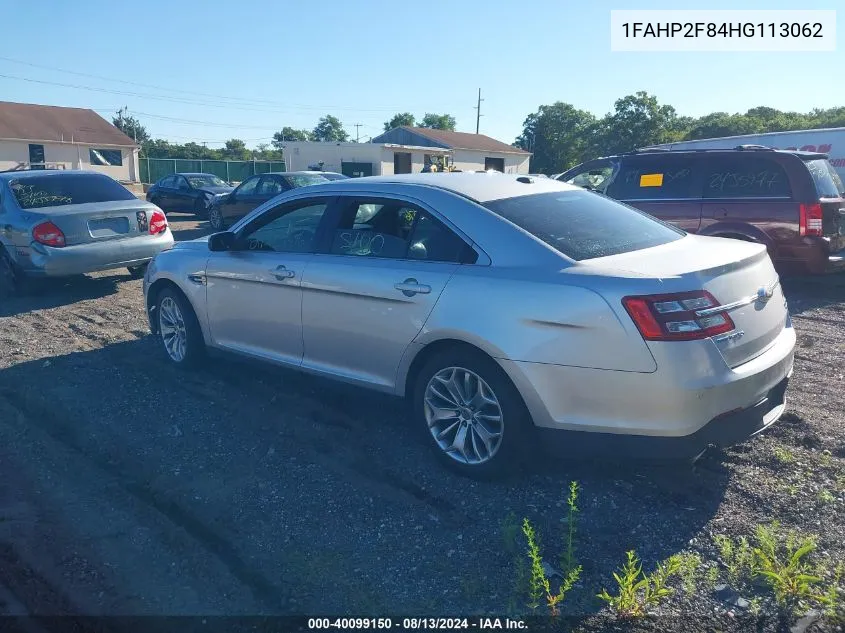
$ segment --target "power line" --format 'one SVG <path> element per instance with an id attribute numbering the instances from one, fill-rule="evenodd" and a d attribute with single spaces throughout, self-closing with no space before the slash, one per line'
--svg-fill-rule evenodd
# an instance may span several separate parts
<path id="1" fill-rule="evenodd" d="M 358 112 L 392 112 L 400 108 L 389 107 L 369 108 L 351 108 L 343 106 L 328 104 L 321 105 L 287 104 L 269 101 L 244 99 L 240 98 L 170 89 L 150 85 L 105 78 L 104 77 L 22 62 L 10 58 L 0 57 L 1 60 L 54 70 L 70 74 L 96 78 L 152 88 L 169 92 L 178 92 L 209 97 L 219 100 L 229 99 L 252 105 L 273 105 L 289 110 L 340 110 Z M 247 107 L 226 103 L 211 103 L 200 100 L 174 96 L 149 94 L 104 88 L 50 81 L 10 75 L 0 74 L 2 78 L 90 91 L 171 102 L 251 111 L 283 113 L 283 111 L 264 108 Z"/>

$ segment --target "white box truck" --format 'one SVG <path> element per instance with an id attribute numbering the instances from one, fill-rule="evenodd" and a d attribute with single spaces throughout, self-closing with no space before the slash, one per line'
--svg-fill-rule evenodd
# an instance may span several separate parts
<path id="1" fill-rule="evenodd" d="M 777 149 L 800 150 L 824 153 L 828 154 L 830 162 L 845 182 L 845 127 L 777 132 L 761 134 L 729 136 L 725 137 L 686 141 L 655 146 L 673 149 L 728 149 L 743 145 L 761 145 Z"/>

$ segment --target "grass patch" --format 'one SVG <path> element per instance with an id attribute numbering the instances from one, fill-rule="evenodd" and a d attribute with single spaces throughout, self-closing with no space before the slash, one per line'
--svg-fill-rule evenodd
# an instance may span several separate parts
<path id="1" fill-rule="evenodd" d="M 643 572 L 641 563 L 637 557 L 635 551 L 631 550 L 626 553 L 627 559 L 619 571 L 613 574 L 616 581 L 618 593 L 612 596 L 606 589 L 602 589 L 601 593 L 597 594 L 598 598 L 605 602 L 621 617 L 639 617 L 645 615 L 649 607 L 655 607 L 675 592 L 667 584 L 668 580 L 681 572 L 682 563 L 679 556 L 671 556 L 666 562 L 658 564 L 654 572 L 648 575 Z"/>

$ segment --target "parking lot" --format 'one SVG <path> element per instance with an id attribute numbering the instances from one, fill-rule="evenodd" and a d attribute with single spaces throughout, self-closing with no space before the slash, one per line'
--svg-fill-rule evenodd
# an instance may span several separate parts
<path id="1" fill-rule="evenodd" d="M 819 537 L 819 551 L 833 561 L 845 558 L 845 434 L 843 430 L 845 355 L 845 278 L 793 279 L 784 282 L 798 336 L 795 371 L 787 396 L 788 412 L 770 433 L 727 452 L 709 456 L 694 469 L 619 463 L 601 466 L 546 459 L 506 482 L 478 483 L 445 472 L 407 421 L 401 401 L 285 371 L 225 358 L 211 360 L 201 370 L 186 374 L 170 366 L 147 328 L 140 283 L 121 270 L 41 286 L 35 294 L 0 304 L 0 580 L 21 607 L 35 613 L 177 614 L 336 613 L 496 614 L 524 610 L 525 597 L 517 595 L 512 520 L 530 518 L 551 552 L 563 545 L 566 489 L 572 479 L 581 484 L 575 551 L 585 571 L 563 607 L 568 613 L 594 613 L 601 607 L 594 595 L 610 584 L 626 550 L 635 549 L 646 567 L 688 547 L 715 562 L 714 534 L 740 536 L 773 519 Z M 702 589 L 694 597 L 679 590 L 666 607 L 667 611 L 710 614 L 731 609 L 711 591 Z M 206 224 L 174 213 L 170 218 L 177 240 L 205 234 Z"/>

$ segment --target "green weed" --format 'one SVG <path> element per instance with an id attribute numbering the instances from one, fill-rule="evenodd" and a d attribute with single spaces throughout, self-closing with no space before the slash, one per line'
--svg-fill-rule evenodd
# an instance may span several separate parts
<path id="1" fill-rule="evenodd" d="M 574 539 L 576 531 L 576 516 L 579 511 L 577 504 L 579 489 L 577 481 L 571 481 L 569 489 L 569 493 L 567 498 L 568 514 L 568 533 L 567 537 L 566 550 L 561 560 L 561 568 L 566 575 L 576 567 L 574 556 Z"/>
<path id="2" fill-rule="evenodd" d="M 777 461 L 782 464 L 787 464 L 791 463 L 795 461 L 795 455 L 790 449 L 778 446 L 774 448 L 774 456 Z"/>
<path id="3" fill-rule="evenodd" d="M 520 532 L 520 526 L 515 514 L 511 511 L 503 520 L 500 528 L 500 532 L 504 548 L 506 552 L 512 555 L 516 554 L 518 550 L 518 536 Z"/>
<path id="4" fill-rule="evenodd" d="M 604 587 L 597 597 L 607 603 L 621 617 L 638 617 L 644 615 L 649 607 L 658 605 L 662 600 L 672 594 L 673 590 L 667 586 L 667 581 L 673 576 L 677 575 L 681 569 L 681 561 L 675 556 L 671 557 L 664 563 L 659 563 L 653 573 L 645 576 L 640 561 L 632 549 L 626 553 L 627 559 L 619 571 L 612 573 L 617 584 L 618 595 L 611 595 Z"/>
<path id="5" fill-rule="evenodd" d="M 682 581 L 682 585 L 686 593 L 690 594 L 694 594 L 696 590 L 698 582 L 698 573 L 702 563 L 701 557 L 695 553 L 683 553 L 674 555 L 669 559 L 675 559 L 677 563 L 680 577 Z"/>
<path id="6" fill-rule="evenodd" d="M 716 535 L 714 539 L 720 553 L 720 557 L 726 569 L 729 582 L 734 586 L 738 586 L 742 582 L 754 575 L 754 552 L 746 536 L 740 537 L 736 542 L 726 535 Z"/>
<path id="7" fill-rule="evenodd" d="M 817 499 L 821 504 L 825 505 L 833 503 L 836 501 L 836 497 L 827 489 L 821 489 L 817 494 Z"/>
<path id="8" fill-rule="evenodd" d="M 534 529 L 527 518 L 524 518 L 522 528 L 527 544 L 527 552 L 530 563 L 529 594 L 529 607 L 536 610 L 544 597 L 551 615 L 555 616 L 559 615 L 559 606 L 569 592 L 580 577 L 582 568 L 579 566 L 569 571 L 560 582 L 556 592 L 552 591 L 551 583 L 544 570 L 538 539 Z"/>

